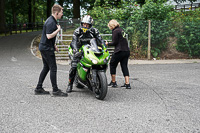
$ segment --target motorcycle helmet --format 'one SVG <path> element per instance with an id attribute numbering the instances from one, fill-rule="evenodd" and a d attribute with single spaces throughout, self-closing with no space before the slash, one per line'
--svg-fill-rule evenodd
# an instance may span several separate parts
<path id="1" fill-rule="evenodd" d="M 82 18 L 81 23 L 82 26 L 84 26 L 82 24 L 85 23 L 89 24 L 90 26 L 91 27 L 93 23 L 93 20 L 91 16 L 90 15 L 86 15 Z"/>

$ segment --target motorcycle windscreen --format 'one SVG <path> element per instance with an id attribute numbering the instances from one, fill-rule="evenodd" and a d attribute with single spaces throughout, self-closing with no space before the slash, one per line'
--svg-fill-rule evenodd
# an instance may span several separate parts
<path id="1" fill-rule="evenodd" d="M 101 53 L 102 51 L 102 47 L 99 47 L 97 44 L 97 42 L 95 38 L 93 38 L 92 40 L 91 38 L 90 45 L 91 45 L 90 49 L 96 53 Z"/>

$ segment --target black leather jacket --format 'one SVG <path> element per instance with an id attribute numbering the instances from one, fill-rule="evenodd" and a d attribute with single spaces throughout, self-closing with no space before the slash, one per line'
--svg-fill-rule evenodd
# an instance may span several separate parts
<path id="1" fill-rule="evenodd" d="M 92 38 L 96 38 L 97 40 L 98 45 L 101 46 L 103 44 L 105 46 L 106 46 L 104 41 L 100 35 L 98 29 L 92 27 L 90 28 L 89 29 L 82 26 L 81 26 L 74 31 L 74 32 L 72 41 L 70 45 L 72 48 L 73 49 L 77 49 L 77 50 L 83 45 L 88 43 Z"/>

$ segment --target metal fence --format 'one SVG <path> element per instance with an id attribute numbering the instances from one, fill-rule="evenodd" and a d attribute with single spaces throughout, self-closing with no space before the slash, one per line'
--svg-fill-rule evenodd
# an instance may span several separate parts
<path id="1" fill-rule="evenodd" d="M 194 3 L 192 4 L 183 4 L 175 5 L 175 10 L 182 10 L 186 11 L 195 10 L 200 7 L 200 3 Z"/>
<path id="2" fill-rule="evenodd" d="M 42 22 L 39 22 L 35 23 L 24 23 L 10 24 L 6 24 L 5 26 L 5 30 L 0 32 L 4 33 L 3 32 L 5 33 L 5 36 L 11 34 L 9 35 L 16 34 L 20 34 L 24 32 L 27 32 L 37 30 L 37 31 L 42 29 L 43 25 L 43 24 Z"/>

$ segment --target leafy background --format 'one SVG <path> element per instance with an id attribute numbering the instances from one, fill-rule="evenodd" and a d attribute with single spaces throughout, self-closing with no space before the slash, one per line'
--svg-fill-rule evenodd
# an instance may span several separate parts
<path id="1" fill-rule="evenodd" d="M 108 34 L 112 33 L 107 26 L 108 22 L 112 19 L 116 19 L 120 23 L 120 27 L 121 27 L 128 33 L 130 42 L 131 53 L 132 58 L 146 58 L 147 54 L 148 34 L 148 20 L 151 20 L 151 53 L 152 57 L 156 58 L 160 58 L 161 53 L 167 49 L 169 45 L 169 38 L 175 38 L 176 42 L 172 45 L 179 51 L 184 53 L 188 55 L 188 58 L 200 58 L 200 12 L 199 8 L 195 10 L 185 11 L 175 11 L 173 6 L 165 4 L 165 1 L 161 0 L 155 1 L 151 0 L 147 0 L 145 4 L 141 7 L 136 3 L 132 3 L 124 1 L 118 6 L 114 6 L 110 5 L 109 1 L 105 2 L 103 5 L 99 6 L 96 4 L 98 1 L 94 3 L 93 9 L 88 12 L 94 19 L 94 27 L 98 28 L 101 33 Z"/>

